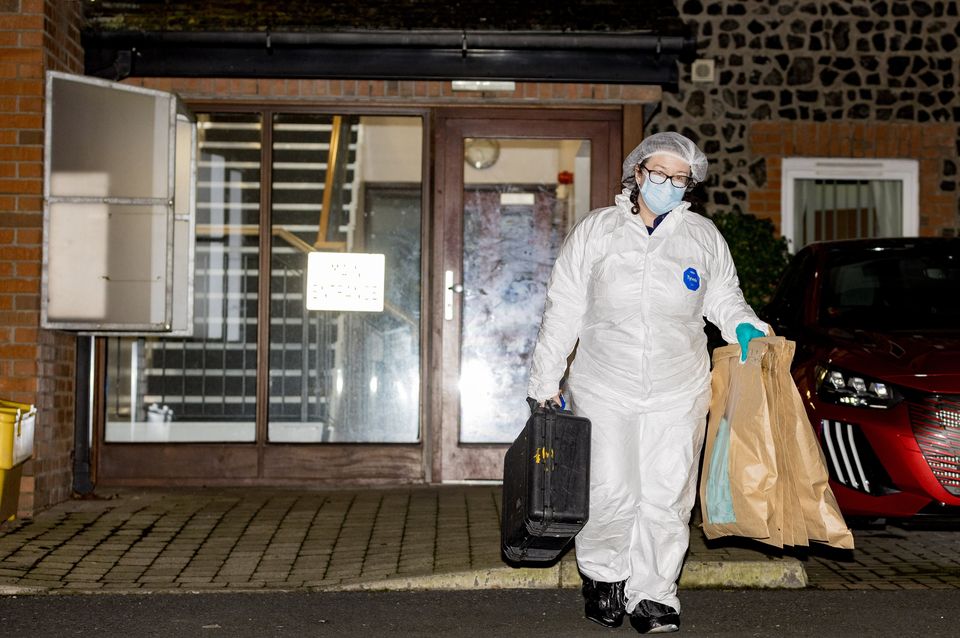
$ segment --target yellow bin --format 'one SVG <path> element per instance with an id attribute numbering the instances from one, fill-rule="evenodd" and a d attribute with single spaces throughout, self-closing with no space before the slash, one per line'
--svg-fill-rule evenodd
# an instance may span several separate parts
<path id="1" fill-rule="evenodd" d="M 0 399 L 0 469 L 10 469 L 32 457 L 36 416 L 36 409 L 33 405 L 17 403 Z"/>
<path id="2" fill-rule="evenodd" d="M 36 409 L 32 405 L 0 400 L 0 521 L 13 519 L 17 513 L 23 464 L 32 455 L 36 415 Z"/>
<path id="3" fill-rule="evenodd" d="M 11 469 L 0 470 L 0 522 L 12 520 L 16 517 L 18 510 L 21 480 L 22 476 L 23 464 L 20 464 Z"/>

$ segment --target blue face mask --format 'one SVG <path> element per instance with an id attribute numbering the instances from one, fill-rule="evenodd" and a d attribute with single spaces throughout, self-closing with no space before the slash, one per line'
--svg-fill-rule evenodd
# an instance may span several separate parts
<path id="1" fill-rule="evenodd" d="M 647 177 L 639 190 L 644 202 L 651 211 L 657 215 L 663 214 L 672 210 L 680 204 L 686 189 L 674 187 L 669 179 L 661 184 L 655 184 Z"/>

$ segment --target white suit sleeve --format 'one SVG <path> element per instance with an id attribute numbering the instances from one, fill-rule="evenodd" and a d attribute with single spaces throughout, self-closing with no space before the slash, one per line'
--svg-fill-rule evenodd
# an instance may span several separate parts
<path id="1" fill-rule="evenodd" d="M 712 269 L 712 275 L 704 298 L 704 313 L 708 320 L 720 329 L 723 337 L 729 343 L 737 343 L 736 326 L 742 323 L 749 323 L 764 333 L 769 334 L 769 326 L 758 318 L 754 311 L 746 301 L 740 288 L 735 266 L 728 246 L 719 231 L 715 231 L 715 249 L 714 253 L 716 261 Z"/>
<path id="2" fill-rule="evenodd" d="M 548 284 L 544 311 L 538 337 L 533 353 L 527 395 L 539 401 L 551 398 L 559 392 L 559 384 L 566 368 L 567 358 L 577 341 L 586 304 L 588 272 L 584 272 L 587 261 L 584 256 L 587 249 L 586 224 L 580 223 L 569 234 L 562 245 L 552 271 Z"/>

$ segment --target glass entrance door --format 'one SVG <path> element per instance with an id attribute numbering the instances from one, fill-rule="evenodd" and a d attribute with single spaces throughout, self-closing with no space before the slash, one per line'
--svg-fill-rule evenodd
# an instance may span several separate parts
<path id="1" fill-rule="evenodd" d="M 460 442 L 473 444 L 509 443 L 518 433 L 518 407 L 524 403 L 528 360 L 535 341 L 545 296 L 545 285 L 560 244 L 571 221 L 567 183 L 483 183 L 483 175 L 468 175 L 464 185 L 463 231 L 465 248 L 463 258 L 460 329 L 461 333 L 460 373 L 458 387 L 460 398 Z M 527 150 L 532 146 L 545 147 L 558 156 L 560 148 L 553 149 L 537 140 L 499 140 L 505 151 Z M 583 146 L 589 151 L 589 141 L 582 141 Z"/>
<path id="2" fill-rule="evenodd" d="M 443 272 L 443 373 L 440 475 L 444 481 L 500 479 L 503 453 L 522 428 L 529 413 L 525 401 L 529 362 L 538 332 L 549 275 L 561 243 L 572 225 L 592 208 L 612 201 L 619 172 L 616 158 L 610 156 L 612 134 L 619 140 L 618 119 L 574 119 L 569 111 L 552 121 L 539 111 L 537 120 L 519 116 L 508 119 L 450 118 L 444 125 Z"/>

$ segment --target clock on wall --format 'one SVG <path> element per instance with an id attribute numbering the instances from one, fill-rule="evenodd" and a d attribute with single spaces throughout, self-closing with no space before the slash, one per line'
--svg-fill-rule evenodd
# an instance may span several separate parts
<path id="1" fill-rule="evenodd" d="M 483 169 L 488 168 L 496 163 L 500 153 L 500 147 L 499 143 L 496 139 L 486 138 L 465 138 L 464 143 L 464 158 L 466 163 L 476 169 Z"/>

